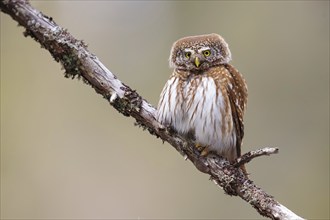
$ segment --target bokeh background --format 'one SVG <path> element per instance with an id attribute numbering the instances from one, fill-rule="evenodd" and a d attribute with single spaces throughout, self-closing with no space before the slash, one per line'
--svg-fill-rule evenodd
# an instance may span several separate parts
<path id="1" fill-rule="evenodd" d="M 135 89 L 153 105 L 157 104 L 160 92 L 172 70 L 168 68 L 169 51 L 173 42 L 184 36 L 215 32 L 222 35 L 229 43 L 233 56 L 232 64 L 244 74 L 249 87 L 249 99 L 245 122 L 246 127 L 243 152 L 267 146 L 280 147 L 279 154 L 254 160 L 247 166 L 251 178 L 279 201 L 298 214 L 309 219 L 329 219 L 329 1 L 151 1 L 32 1 L 32 4 L 74 35 L 88 43 L 90 49 L 121 80 Z M 137 219 L 141 218 L 164 219 L 256 219 L 262 218 L 252 207 L 237 197 L 228 196 L 171 147 L 133 125 L 134 119 L 121 116 L 100 96 L 80 81 L 65 79 L 60 65 L 54 61 L 48 52 L 30 38 L 22 37 L 23 28 L 6 15 L 1 12 L 1 218 L 46 219 L 79 219 L 112 218 Z"/>

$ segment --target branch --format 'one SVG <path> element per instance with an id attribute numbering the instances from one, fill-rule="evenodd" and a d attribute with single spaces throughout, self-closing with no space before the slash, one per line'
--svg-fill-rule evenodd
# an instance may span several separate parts
<path id="1" fill-rule="evenodd" d="M 179 153 L 189 160 L 202 172 L 209 174 L 212 180 L 224 190 L 229 195 L 234 196 L 238 196 L 253 206 L 261 215 L 274 219 L 303 219 L 279 203 L 270 195 L 254 184 L 252 180 L 248 179 L 238 167 L 242 164 L 247 163 L 256 156 L 267 155 L 278 151 L 275 149 L 264 149 L 257 151 L 247 153 L 237 160 L 236 164 L 232 165 L 226 160 L 216 155 L 211 154 L 205 157 L 202 157 L 191 141 L 180 136 L 174 131 L 168 129 L 161 125 L 155 118 L 156 109 L 153 107 L 136 92 L 123 83 L 102 64 L 97 57 L 88 51 L 86 44 L 82 41 L 76 39 L 66 30 L 57 25 L 52 18 L 45 15 L 32 7 L 27 0 L 0 0 L 0 7 L 1 11 L 9 15 L 26 29 L 24 35 L 29 36 L 41 44 L 41 46 L 48 50 L 56 61 L 61 63 L 65 71 L 65 77 L 70 78 L 80 78 L 86 83 L 92 86 L 96 92 L 100 94 L 116 109 L 125 116 L 130 116 L 136 119 L 136 124 L 147 130 L 152 134 L 171 144 Z"/>

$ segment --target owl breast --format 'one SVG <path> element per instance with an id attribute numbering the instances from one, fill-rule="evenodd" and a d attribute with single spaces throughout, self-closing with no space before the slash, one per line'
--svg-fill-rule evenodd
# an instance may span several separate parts
<path id="1" fill-rule="evenodd" d="M 236 136 L 229 102 L 226 90 L 222 85 L 221 79 L 209 76 L 208 74 L 196 74 L 185 77 L 177 74 L 173 74 L 166 84 L 161 94 L 157 115 L 158 119 L 162 124 L 171 126 L 180 134 L 184 136 L 193 133 L 196 143 L 206 147 L 211 151 L 223 156 L 230 160 L 236 159 Z"/>

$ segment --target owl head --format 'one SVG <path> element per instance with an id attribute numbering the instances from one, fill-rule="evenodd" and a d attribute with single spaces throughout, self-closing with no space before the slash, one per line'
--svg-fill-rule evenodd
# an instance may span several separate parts
<path id="1" fill-rule="evenodd" d="M 170 67 L 181 70 L 190 71 L 194 71 L 205 70 L 213 66 L 228 63 L 231 59 L 231 53 L 229 49 L 228 45 L 225 41 L 220 35 L 216 34 L 209 34 L 205 35 L 191 36 L 182 38 L 175 42 L 172 47 L 169 60 Z"/>

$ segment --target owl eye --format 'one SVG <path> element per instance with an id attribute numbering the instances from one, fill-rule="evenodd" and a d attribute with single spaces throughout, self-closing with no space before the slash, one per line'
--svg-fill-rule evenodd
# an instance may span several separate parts
<path id="1" fill-rule="evenodd" d="M 186 58 L 190 58 L 191 56 L 191 52 L 185 52 L 185 56 Z"/>
<path id="2" fill-rule="evenodd" d="M 210 50 L 206 50 L 202 52 L 205 57 L 207 57 L 211 55 L 211 51 Z"/>

